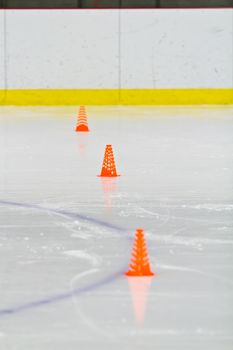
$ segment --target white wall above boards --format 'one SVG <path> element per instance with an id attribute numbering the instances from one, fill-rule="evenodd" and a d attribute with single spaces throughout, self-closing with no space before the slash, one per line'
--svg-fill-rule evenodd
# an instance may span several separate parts
<path id="1" fill-rule="evenodd" d="M 228 88 L 232 87 L 232 11 L 228 9 L 193 9 L 163 10 L 126 10 L 121 12 L 121 50 L 122 54 L 121 61 L 121 74 L 122 86 L 126 88 Z"/>
<path id="2" fill-rule="evenodd" d="M 127 89 L 180 88 L 232 88 L 232 9 L 182 9 L 174 10 L 170 9 L 146 10 L 15 10 L 0 11 L 0 90 L 4 88 L 6 79 L 8 89 L 118 89 L 119 87 Z M 7 54 L 4 50 L 4 12 L 7 19 Z M 7 55 L 7 72 L 4 66 L 4 61 Z"/>
<path id="3" fill-rule="evenodd" d="M 8 10 L 8 24 L 10 31 L 8 38 L 8 47 L 10 59 L 8 65 L 8 72 L 10 83 L 9 89 L 82 89 L 95 88 L 99 89 L 108 88 L 118 88 L 118 19 L 116 11 L 106 10 L 102 11 L 76 10 Z"/>
<path id="4" fill-rule="evenodd" d="M 1 10 L 0 13 L 0 101 L 3 100 L 4 96 L 4 92 L 6 80 L 5 63 L 5 54 L 6 56 L 5 47 L 5 15 L 6 15 L 4 10 Z"/>

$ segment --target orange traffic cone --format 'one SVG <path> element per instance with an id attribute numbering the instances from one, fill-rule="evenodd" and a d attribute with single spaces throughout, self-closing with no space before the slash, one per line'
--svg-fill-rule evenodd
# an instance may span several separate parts
<path id="1" fill-rule="evenodd" d="M 78 132 L 87 132 L 89 131 L 87 119 L 85 107 L 84 106 L 80 106 L 79 112 L 78 115 L 78 119 L 75 131 Z"/>
<path id="2" fill-rule="evenodd" d="M 148 253 L 145 239 L 144 235 L 144 231 L 141 229 L 137 229 L 136 231 L 133 249 L 132 251 L 132 255 L 131 262 L 129 266 L 129 271 L 124 274 L 127 276 L 152 276 L 155 274 L 150 270 L 150 265 Z"/>
<path id="3" fill-rule="evenodd" d="M 106 145 L 105 153 L 102 168 L 101 174 L 98 176 L 103 177 L 115 177 L 119 176 L 117 173 L 115 164 L 113 151 L 112 149 L 112 145 Z"/>

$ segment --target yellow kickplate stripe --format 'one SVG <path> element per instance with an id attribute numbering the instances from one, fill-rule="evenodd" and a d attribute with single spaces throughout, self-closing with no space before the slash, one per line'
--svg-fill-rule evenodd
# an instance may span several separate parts
<path id="1" fill-rule="evenodd" d="M 106 89 L 65 90 L 41 90 L 0 90 L 0 105 L 76 105 L 115 105 L 119 104 L 126 105 L 183 105 L 206 104 L 233 104 L 233 89 L 124 89 L 120 90 L 116 89 Z"/>

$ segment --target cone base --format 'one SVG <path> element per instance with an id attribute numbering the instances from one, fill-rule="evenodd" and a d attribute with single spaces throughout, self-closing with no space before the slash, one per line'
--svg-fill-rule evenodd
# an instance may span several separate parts
<path id="1" fill-rule="evenodd" d="M 151 272 L 152 271 L 144 273 L 142 272 L 143 273 L 132 272 L 134 271 L 129 271 L 123 274 L 128 277 L 144 277 L 155 276 L 155 273 Z"/>
<path id="2" fill-rule="evenodd" d="M 89 132 L 90 131 L 87 125 L 86 125 L 80 124 L 82 125 L 78 125 L 75 130 L 77 132 Z"/>
<path id="3" fill-rule="evenodd" d="M 99 174 L 101 175 L 97 175 L 97 177 L 110 178 L 115 178 L 120 176 L 122 175 L 103 175 Z"/>

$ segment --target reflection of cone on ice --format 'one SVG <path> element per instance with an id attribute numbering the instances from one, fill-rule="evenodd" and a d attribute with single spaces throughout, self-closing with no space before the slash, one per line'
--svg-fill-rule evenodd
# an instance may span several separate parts
<path id="1" fill-rule="evenodd" d="M 117 173 L 115 163 L 114 156 L 112 148 L 112 145 L 106 145 L 104 158 L 102 168 L 101 174 L 98 176 L 103 177 L 115 177 L 119 176 Z"/>
<path id="2" fill-rule="evenodd" d="M 88 135 L 85 133 L 80 133 L 79 137 L 77 139 L 78 146 L 80 154 L 84 155 L 86 151 L 86 147 L 88 142 Z"/>
<path id="3" fill-rule="evenodd" d="M 132 300 L 135 316 L 136 321 L 141 324 L 144 322 L 145 314 L 147 303 L 148 296 L 150 288 L 152 277 L 135 277 L 133 278 L 128 278 L 132 299 Z"/>
<path id="4" fill-rule="evenodd" d="M 155 274 L 151 271 L 150 266 L 149 257 L 148 253 L 145 239 L 144 235 L 144 231 L 141 229 L 137 229 L 136 231 L 134 243 L 131 260 L 129 267 L 129 271 L 124 274 L 127 276 L 135 277 L 138 276 L 152 276 Z"/>
<path id="5" fill-rule="evenodd" d="M 112 200 L 111 196 L 114 191 L 115 191 L 116 187 L 116 179 L 114 178 L 103 178 L 105 177 L 101 178 L 101 182 L 104 196 L 105 200 L 106 207 L 110 209 L 111 207 L 112 209 Z"/>
<path id="6" fill-rule="evenodd" d="M 78 115 L 78 119 L 75 131 L 78 132 L 88 132 L 89 130 L 87 120 L 86 111 L 84 106 L 80 106 L 79 112 Z"/>

